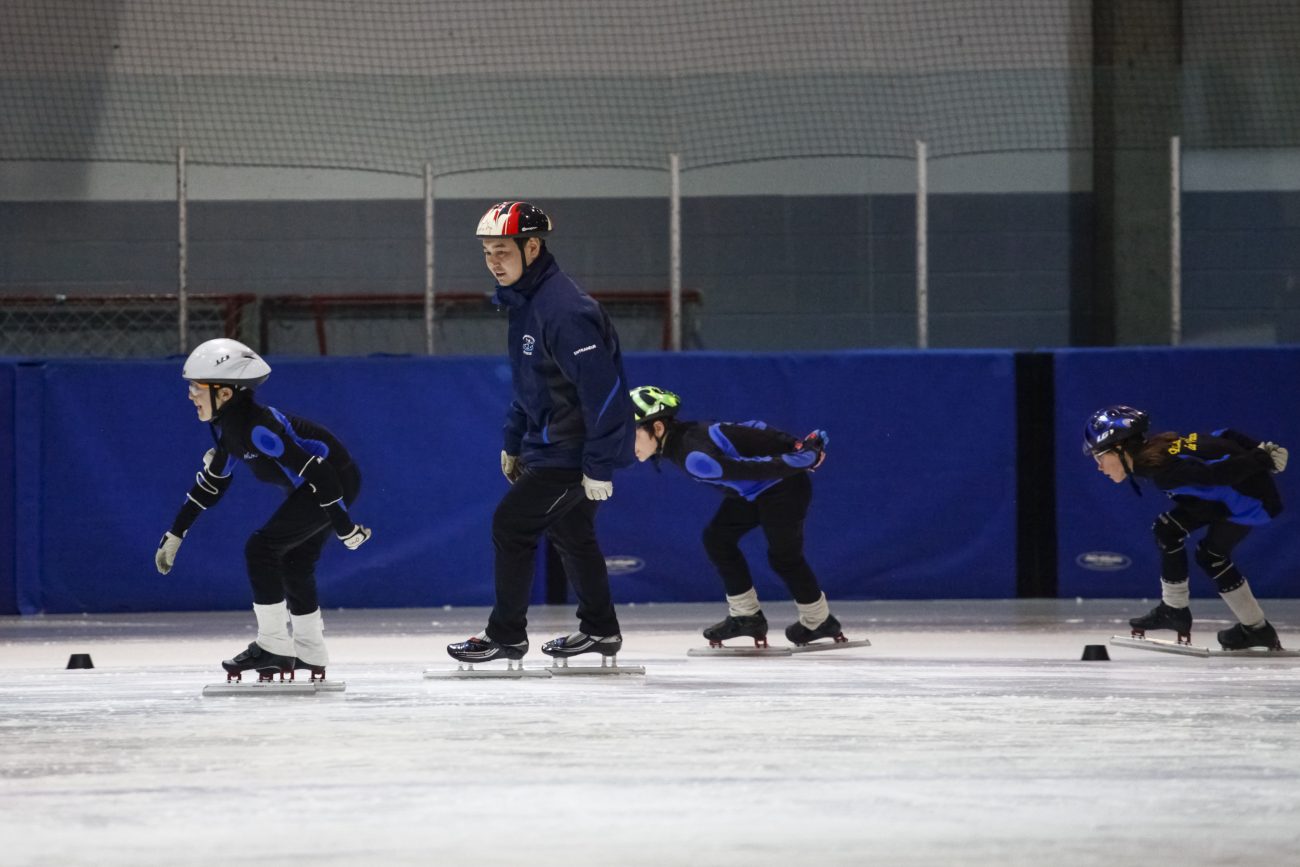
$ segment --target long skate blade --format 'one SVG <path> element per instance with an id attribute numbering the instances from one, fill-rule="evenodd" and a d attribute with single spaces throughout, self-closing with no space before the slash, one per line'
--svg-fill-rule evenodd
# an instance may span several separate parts
<path id="1" fill-rule="evenodd" d="M 688 649 L 687 656 L 694 657 L 786 657 L 791 655 L 792 651 L 790 647 L 698 647 Z"/>
<path id="2" fill-rule="evenodd" d="M 1109 641 L 1111 645 L 1187 656 L 1206 657 L 1211 655 L 1210 649 L 1202 646 L 1187 645 L 1165 639 L 1137 638 L 1116 635 L 1111 637 Z"/>
<path id="3" fill-rule="evenodd" d="M 1272 650 L 1265 648 L 1254 648 L 1239 650 L 1212 649 L 1208 647 L 1180 645 L 1173 641 L 1161 639 L 1135 638 L 1114 635 L 1110 640 L 1111 645 L 1131 647 L 1162 652 L 1203 657 L 1291 658 L 1300 656 L 1300 650 Z"/>
<path id="4" fill-rule="evenodd" d="M 608 665 L 602 666 L 596 665 L 568 666 L 552 665 L 543 669 L 555 677 L 584 676 L 645 675 L 645 668 L 641 666 Z"/>
<path id="5" fill-rule="evenodd" d="M 514 668 L 510 669 L 457 669 L 453 670 L 439 669 L 426 669 L 423 673 L 424 679 L 443 679 L 458 680 L 481 679 L 505 679 L 546 678 L 552 677 L 550 672 L 545 669 L 531 669 Z"/>
<path id="6" fill-rule="evenodd" d="M 805 645 L 796 645 L 789 648 L 790 652 L 795 654 L 811 652 L 841 650 L 871 646 L 871 642 L 866 639 L 860 639 L 841 642 L 817 642 Z"/>
<path id="7" fill-rule="evenodd" d="M 345 691 L 346 683 L 342 681 L 317 682 L 313 683 L 305 681 L 264 682 L 248 681 L 250 682 L 218 683 L 205 685 L 201 694 L 205 696 L 230 695 L 252 696 L 281 695 L 312 695 L 320 693 Z"/>

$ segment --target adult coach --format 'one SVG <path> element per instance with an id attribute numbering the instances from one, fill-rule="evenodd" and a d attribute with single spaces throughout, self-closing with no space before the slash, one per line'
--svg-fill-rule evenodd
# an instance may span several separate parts
<path id="1" fill-rule="evenodd" d="M 495 603 L 485 630 L 467 641 L 448 645 L 448 654 L 464 663 L 521 659 L 528 650 L 527 615 L 538 539 L 544 532 L 556 547 L 578 599 L 578 631 L 545 643 L 542 652 L 557 658 L 592 652 L 614 657 L 621 647 L 622 637 L 612 602 L 604 556 L 596 538 L 595 519 L 599 504 L 613 495 L 613 472 L 634 462 L 635 424 L 616 330 L 603 308 L 560 269 L 544 240 L 551 230 L 551 220 L 539 207 L 525 201 L 506 201 L 493 206 L 482 216 L 477 229 L 487 267 L 497 284 L 493 302 L 508 309 L 508 349 L 512 373 L 513 399 L 506 413 L 501 468 L 510 485 L 493 515 Z"/>

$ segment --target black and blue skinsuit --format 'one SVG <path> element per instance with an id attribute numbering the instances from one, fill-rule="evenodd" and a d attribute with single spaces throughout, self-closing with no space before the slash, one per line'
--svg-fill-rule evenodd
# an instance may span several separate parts
<path id="1" fill-rule="evenodd" d="M 702 534 L 707 555 L 722 578 L 727 596 L 738 596 L 754 588 L 751 572 L 738 544 L 742 536 L 761 526 L 768 544 L 768 563 L 789 589 L 797 604 L 816 604 L 823 596 L 816 577 L 804 556 L 804 524 L 813 493 L 809 474 L 822 454 L 818 448 L 807 447 L 804 441 L 754 420 L 742 423 L 694 422 L 670 418 L 663 420 L 665 427 L 660 456 L 679 467 L 697 481 L 717 487 L 724 493 L 723 501 Z"/>
<path id="2" fill-rule="evenodd" d="M 1162 554 L 1162 580 L 1173 584 L 1188 580 L 1188 561 L 1184 543 L 1189 534 L 1204 527 L 1208 530 L 1194 552 L 1197 562 L 1215 582 L 1220 593 L 1228 593 L 1240 587 L 1245 580 L 1231 560 L 1232 551 L 1256 526 L 1266 524 L 1283 511 L 1282 500 L 1272 477 L 1273 463 L 1268 453 L 1258 447 L 1259 441 L 1228 428 L 1207 434 L 1191 433 L 1173 440 L 1166 449 L 1170 457 L 1154 467 L 1135 467 L 1133 475 L 1148 478 L 1174 501 L 1174 508 L 1158 517 L 1152 529 Z"/>
<path id="3" fill-rule="evenodd" d="M 614 472 L 634 461 L 635 426 L 617 331 L 602 307 L 561 270 L 545 246 L 514 284 L 496 287 L 494 302 L 508 309 L 508 336 L 513 392 L 504 427 L 504 452 L 519 457 L 523 472 L 505 494 L 494 512 L 495 604 L 486 629 L 490 639 L 507 645 L 525 641 L 537 541 L 544 532 L 559 553 L 578 600 L 579 630 L 591 636 L 611 636 L 621 633 L 610 595 L 605 558 L 597 540 L 594 524 L 599 502 L 586 499 L 581 477 L 611 482 Z"/>
<path id="4" fill-rule="evenodd" d="M 309 614 L 318 608 L 315 569 L 330 530 L 340 537 L 349 534 L 356 525 L 346 509 L 360 492 L 360 472 L 347 450 L 334 434 L 317 423 L 258 404 L 251 392 L 239 390 L 221 407 L 210 427 L 216 445 L 214 454 L 196 480 L 172 526 L 171 533 L 182 537 L 202 511 L 215 505 L 229 487 L 234 467 L 243 462 L 257 479 L 283 488 L 287 496 L 268 521 L 251 535 L 244 549 L 255 604 L 275 604 L 284 599 L 291 614 Z"/>

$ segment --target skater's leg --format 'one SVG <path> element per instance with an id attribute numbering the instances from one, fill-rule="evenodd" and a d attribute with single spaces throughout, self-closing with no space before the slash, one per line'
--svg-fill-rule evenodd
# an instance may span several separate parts
<path id="1" fill-rule="evenodd" d="M 729 615 L 735 617 L 750 617 L 761 614 L 761 606 L 755 588 L 751 587 L 750 589 L 740 594 L 726 596 L 728 607 Z"/>
<path id="2" fill-rule="evenodd" d="M 565 511 L 546 533 L 556 548 L 578 601 L 577 612 L 580 632 L 590 636 L 608 637 L 620 634 L 620 628 L 611 598 L 606 561 L 596 536 L 595 521 L 599 503 L 584 498 Z"/>
<path id="3" fill-rule="evenodd" d="M 293 633 L 294 656 L 308 667 L 323 669 L 329 662 L 328 650 L 323 637 L 323 620 L 321 610 L 318 608 L 307 614 L 291 614 Z"/>
<path id="4" fill-rule="evenodd" d="M 807 473 L 793 476 L 758 497 L 755 503 L 768 546 L 768 563 L 789 589 L 794 600 L 801 606 L 825 606 L 825 600 L 816 577 L 804 555 L 804 523 L 811 500 L 812 488 Z"/>
<path id="5" fill-rule="evenodd" d="M 1204 538 L 1196 549 L 1195 556 L 1197 563 L 1215 583 L 1219 593 L 1240 623 L 1248 627 L 1256 627 L 1264 624 L 1265 616 L 1248 583 L 1231 558 L 1232 550 L 1250 533 L 1250 527 L 1226 521 L 1220 521 L 1211 525 Z"/>
<path id="6" fill-rule="evenodd" d="M 1161 555 L 1161 597 L 1164 604 L 1175 609 L 1186 609 L 1189 605 L 1188 559 L 1186 549 L 1187 535 L 1204 524 L 1178 508 L 1159 516 L 1151 528 Z"/>
<path id="7" fill-rule="evenodd" d="M 284 601 L 272 604 L 257 604 L 253 606 L 258 628 L 256 642 L 262 649 L 274 655 L 292 657 L 294 653 L 294 644 L 287 627 L 288 619 L 287 607 Z"/>
<path id="8" fill-rule="evenodd" d="M 726 496 L 703 532 L 702 540 L 707 555 L 722 579 L 727 597 L 739 597 L 753 590 L 753 582 L 750 570 L 738 543 L 745 534 L 759 525 L 758 509 L 750 502 L 738 497 Z"/>
<path id="9" fill-rule="evenodd" d="M 581 471 L 577 469 L 525 468 L 524 472 L 508 490 L 499 503 L 493 517 L 492 534 L 495 556 L 494 576 L 495 602 L 487 627 L 488 638 L 503 644 L 516 644 L 526 640 L 528 608 L 535 568 L 537 542 L 542 533 L 581 500 L 585 501 L 581 486 Z"/>

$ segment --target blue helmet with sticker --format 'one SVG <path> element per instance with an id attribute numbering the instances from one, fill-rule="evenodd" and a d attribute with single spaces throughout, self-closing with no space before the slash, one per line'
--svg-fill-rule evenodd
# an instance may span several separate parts
<path id="1" fill-rule="evenodd" d="M 1121 443 L 1133 439 L 1142 440 L 1150 425 L 1149 416 L 1145 412 L 1126 405 L 1111 405 L 1097 411 L 1090 416 L 1085 426 L 1082 454 L 1096 456 L 1113 449 Z"/>

